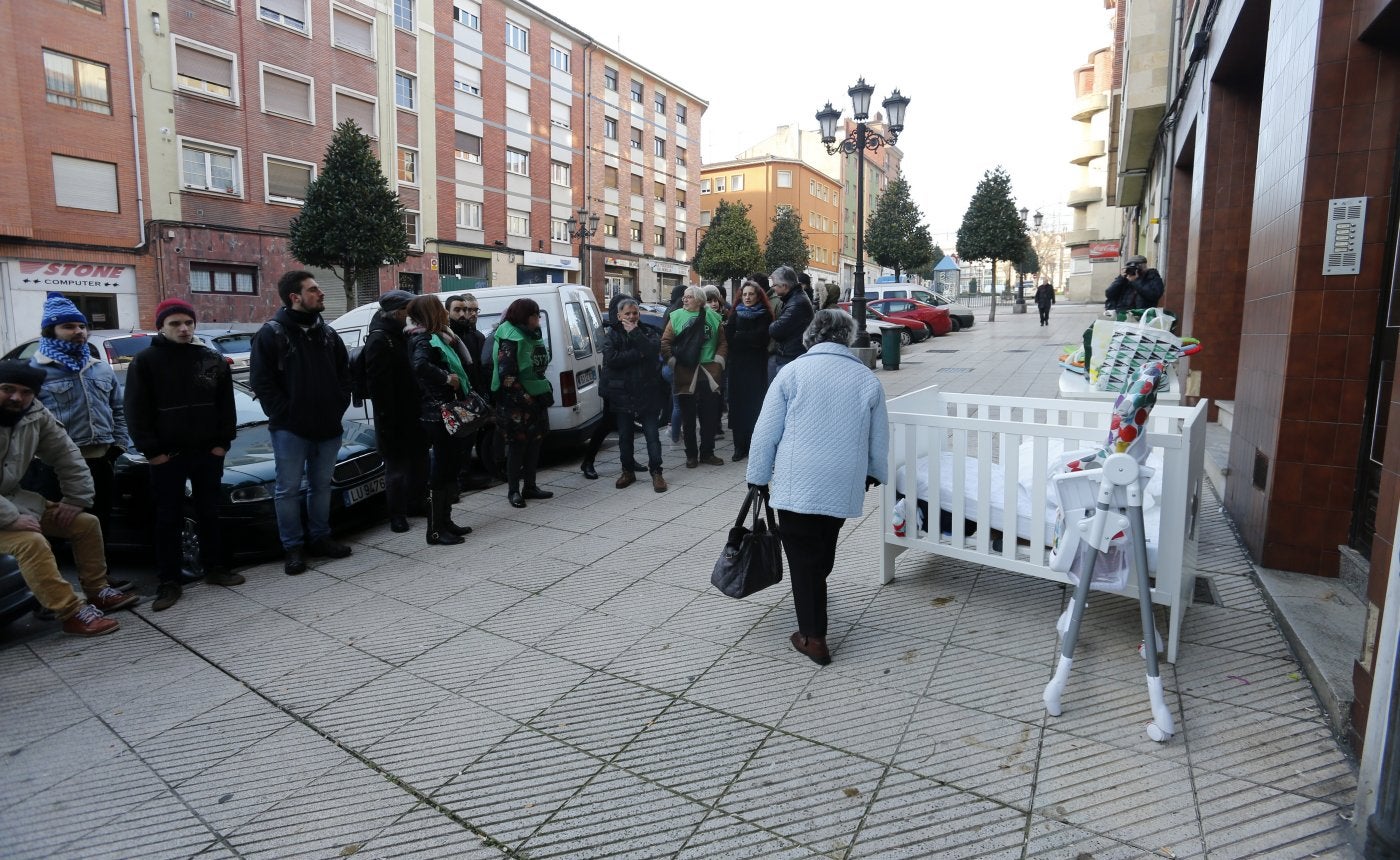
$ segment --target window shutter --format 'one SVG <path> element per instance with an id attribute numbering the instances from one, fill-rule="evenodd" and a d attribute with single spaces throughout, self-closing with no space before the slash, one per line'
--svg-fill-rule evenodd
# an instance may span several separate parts
<path id="1" fill-rule="evenodd" d="M 1327 231 L 1324 256 L 1323 275 L 1350 275 L 1359 274 L 1367 197 L 1333 199 L 1329 201 Z"/>
<path id="2" fill-rule="evenodd" d="M 262 8 L 303 22 L 307 20 L 305 0 L 258 0 L 258 5 Z"/>
<path id="3" fill-rule="evenodd" d="M 529 90 L 514 84 L 507 83 L 507 108 L 524 113 L 529 113 Z"/>
<path id="4" fill-rule="evenodd" d="M 268 159 L 267 167 L 268 195 L 274 197 L 288 199 L 305 200 L 307 188 L 311 180 L 311 170 L 310 166 Z"/>
<path id="5" fill-rule="evenodd" d="M 263 86 L 264 108 L 271 112 L 307 120 L 311 119 L 310 97 L 311 87 L 307 82 L 282 76 L 272 72 L 263 72 Z"/>
<path id="6" fill-rule="evenodd" d="M 52 161 L 55 190 L 55 202 L 57 206 L 109 212 L 119 212 L 116 173 L 116 168 L 114 164 L 54 155 Z"/>
<path id="7" fill-rule="evenodd" d="M 373 55 L 373 25 L 367 21 L 339 10 L 334 10 L 334 34 L 335 44 L 366 55 Z"/>
<path id="8" fill-rule="evenodd" d="M 352 118 L 368 136 L 378 138 L 376 110 L 374 103 L 345 93 L 337 93 L 335 97 L 336 101 L 336 124 Z"/>
<path id="9" fill-rule="evenodd" d="M 177 73 L 218 85 L 223 87 L 232 88 L 233 83 L 232 60 L 209 54 L 183 44 L 176 44 Z"/>
<path id="10" fill-rule="evenodd" d="M 481 138 L 475 135 L 459 131 L 455 133 L 455 149 L 480 157 L 481 153 Z"/>
<path id="11" fill-rule="evenodd" d="M 571 110 L 568 104 L 551 101 L 551 120 L 554 125 L 564 128 L 571 128 Z"/>

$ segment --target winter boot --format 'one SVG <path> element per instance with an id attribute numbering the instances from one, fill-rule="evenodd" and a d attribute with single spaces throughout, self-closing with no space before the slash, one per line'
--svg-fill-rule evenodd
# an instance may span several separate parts
<path id="1" fill-rule="evenodd" d="M 447 524 L 451 522 L 448 514 L 449 504 L 447 495 L 443 492 L 441 487 L 433 486 L 429 488 L 429 497 L 426 542 L 431 545 L 456 545 L 465 542 L 462 537 L 447 529 Z"/>

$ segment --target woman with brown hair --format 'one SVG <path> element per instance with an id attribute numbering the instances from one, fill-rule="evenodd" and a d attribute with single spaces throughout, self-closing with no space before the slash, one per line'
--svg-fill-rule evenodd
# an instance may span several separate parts
<path id="1" fill-rule="evenodd" d="M 498 424 L 506 442 L 509 503 L 516 508 L 525 508 L 527 499 L 549 499 L 554 494 L 538 487 L 536 477 L 541 445 L 549 429 L 548 409 L 553 403 L 552 388 L 545 372 L 551 359 L 540 328 L 540 310 L 536 301 L 521 297 L 510 304 L 493 336 L 493 362 L 492 391 L 496 393 Z"/>
<path id="2" fill-rule="evenodd" d="M 403 331 L 409 338 L 410 362 L 420 390 L 420 418 L 428 435 L 432 450 L 432 462 L 429 480 L 427 538 L 429 544 L 455 545 L 463 542 L 463 536 L 471 532 L 470 527 L 456 525 L 451 519 L 451 500 L 465 449 L 464 441 L 451 435 L 444 424 L 441 405 L 461 399 L 470 389 L 466 368 L 472 364 L 472 357 L 461 340 L 450 330 L 448 314 L 436 294 L 414 297 L 407 305 L 409 323 Z"/>
<path id="3" fill-rule="evenodd" d="M 774 318 L 767 295 L 755 280 L 746 277 L 741 286 L 738 301 L 731 310 L 725 325 L 725 330 L 729 351 L 726 373 L 729 402 L 729 426 L 733 432 L 734 446 L 733 461 L 740 461 L 748 456 L 751 437 L 768 389 L 767 368 L 769 339 L 768 328 Z"/>

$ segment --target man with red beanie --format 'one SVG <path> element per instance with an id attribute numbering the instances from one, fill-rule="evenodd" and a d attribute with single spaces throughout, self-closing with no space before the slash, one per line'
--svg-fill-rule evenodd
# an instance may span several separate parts
<path id="1" fill-rule="evenodd" d="M 195 338 L 196 312 L 184 299 L 170 298 L 157 305 L 155 321 L 158 332 L 151 345 L 137 354 L 128 368 L 124 399 L 129 430 L 135 446 L 148 461 L 155 508 L 155 555 L 160 582 L 152 609 L 163 612 L 182 596 L 182 535 L 186 482 L 190 487 L 196 518 L 205 582 L 226 587 L 244 583 L 244 577 L 229 570 L 219 523 L 219 505 L 225 455 L 237 432 L 231 372 L 222 355 Z"/>

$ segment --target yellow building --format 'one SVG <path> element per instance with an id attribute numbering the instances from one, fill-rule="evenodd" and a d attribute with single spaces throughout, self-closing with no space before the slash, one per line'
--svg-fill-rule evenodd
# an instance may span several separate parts
<path id="1" fill-rule="evenodd" d="M 772 227 L 772 220 L 783 206 L 797 210 L 809 250 L 809 271 L 814 288 L 827 283 L 839 284 L 841 183 L 799 160 L 764 156 L 702 165 L 700 177 L 700 236 L 704 233 L 721 200 L 749 205 L 749 217 L 757 231 L 760 247 L 764 247 Z"/>

